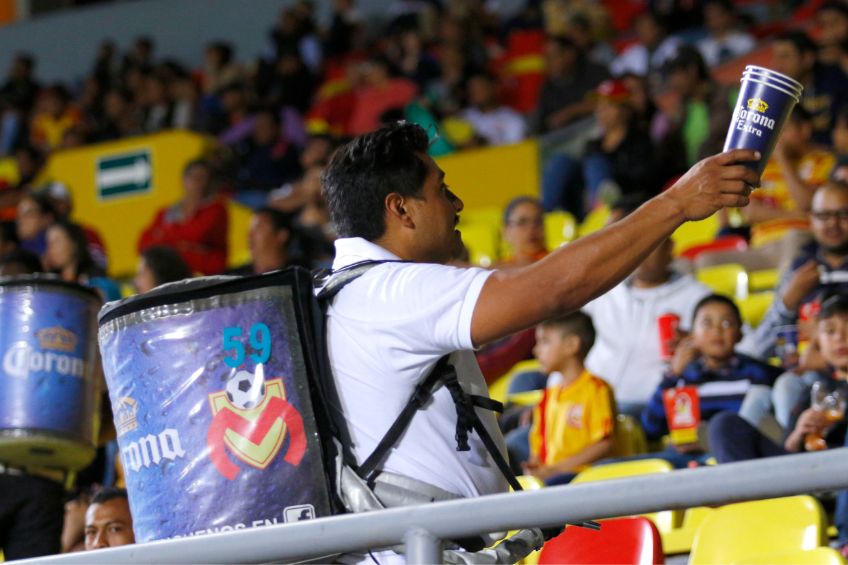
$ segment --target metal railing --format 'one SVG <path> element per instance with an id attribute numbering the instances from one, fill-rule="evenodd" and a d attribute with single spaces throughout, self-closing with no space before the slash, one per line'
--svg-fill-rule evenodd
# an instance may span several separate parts
<path id="1" fill-rule="evenodd" d="M 441 540 L 526 527 L 546 527 L 564 523 L 658 511 L 848 488 L 848 449 L 842 448 L 816 453 L 794 455 L 615 480 L 547 488 L 535 491 L 502 494 L 359 514 L 337 516 L 308 521 L 80 553 L 69 554 L 20 562 L 64 565 L 110 563 L 254 563 L 274 561 L 291 561 L 406 543 L 408 563 L 431 563 L 439 560 Z"/>

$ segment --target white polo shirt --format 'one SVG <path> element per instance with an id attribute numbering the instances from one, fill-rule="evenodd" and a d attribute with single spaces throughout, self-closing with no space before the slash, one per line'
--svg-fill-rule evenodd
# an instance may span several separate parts
<path id="1" fill-rule="evenodd" d="M 449 352 L 462 387 L 469 394 L 488 396 L 488 390 L 472 351 L 471 328 L 472 314 L 483 285 L 491 271 L 476 268 L 466 269 L 434 264 L 406 263 L 386 263 L 373 268 L 344 288 L 334 299 L 328 310 L 327 335 L 329 356 L 341 406 L 330 406 L 347 424 L 357 461 L 361 463 L 370 455 L 410 398 L 416 385 L 426 377 L 440 358 Z M 429 404 L 414 416 L 406 432 L 386 458 L 382 469 L 421 480 L 453 493 L 468 497 L 507 491 L 508 485 L 475 432 L 469 434 L 470 452 L 456 452 L 456 410 L 448 389 L 440 387 Z M 396 260 L 400 259 L 383 248 L 360 238 L 337 239 L 334 270 L 365 260 Z M 503 438 L 492 411 L 476 409 L 502 453 L 506 454 Z"/>

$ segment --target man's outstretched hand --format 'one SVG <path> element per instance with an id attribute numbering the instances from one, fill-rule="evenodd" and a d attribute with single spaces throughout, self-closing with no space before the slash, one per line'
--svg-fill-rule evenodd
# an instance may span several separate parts
<path id="1" fill-rule="evenodd" d="M 760 180 L 757 173 L 743 163 L 757 161 L 760 157 L 760 153 L 752 150 L 744 149 L 734 149 L 699 161 L 666 191 L 663 196 L 672 200 L 680 209 L 686 220 L 700 220 L 708 217 L 720 209 L 726 207 L 743 207 L 749 203 L 749 197 L 753 189 L 759 186 Z"/>

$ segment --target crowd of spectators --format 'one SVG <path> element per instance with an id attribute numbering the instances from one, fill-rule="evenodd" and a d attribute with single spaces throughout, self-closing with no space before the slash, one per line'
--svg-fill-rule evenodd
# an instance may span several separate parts
<path id="1" fill-rule="evenodd" d="M 102 43 L 89 75 L 77 84 L 40 84 L 35 59 L 19 53 L 0 89 L 0 155 L 15 159 L 19 182 L 0 187 L 0 274 L 43 272 L 96 287 L 107 299 L 117 296 L 101 234 L 72 220 L 72 189 L 39 175 L 51 153 L 181 127 L 216 137 L 216 149 L 184 167 L 179 201 L 157 212 L 138 239 L 137 292 L 196 274 L 257 274 L 291 265 L 324 266 L 332 259 L 334 232 L 321 191 L 321 174 L 333 150 L 345 140 L 401 118 L 420 124 L 431 132 L 433 156 L 484 146 L 516 143 L 532 135 L 584 139 L 578 152 L 555 148 L 544 162 L 539 197 L 519 197 L 504 210 L 503 237 L 514 253 L 495 266 L 504 269 L 527 265 L 546 256 L 543 213 L 564 208 L 579 220 L 601 204 L 613 207 L 613 219 L 629 213 L 705 156 L 720 152 L 735 100 L 735 90 L 714 80 L 715 68 L 764 46 L 772 47 L 770 66 L 805 84 L 804 95 L 781 136 L 748 208 L 721 217 L 722 233 L 744 237 L 752 248 L 732 259 L 759 267 L 787 265 L 772 307 L 757 330 L 748 332 L 733 301 L 712 292 L 674 264 L 672 241 L 663 242 L 628 279 L 575 314 L 526 331 L 480 350 L 477 359 L 490 382 L 521 360 L 537 356 L 543 371 L 514 378 L 513 391 L 544 389 L 542 405 L 504 420 L 513 465 L 552 484 L 567 482 L 588 465 L 611 455 L 616 413 L 632 415 L 654 440 L 669 431 L 663 394 L 684 384 L 700 389 L 705 420 L 727 409 L 752 426 L 745 442 L 759 441 L 758 429 L 769 416 L 794 440 L 783 452 L 800 450 L 797 428 L 821 425 L 792 411 L 814 383 L 829 377 L 834 362 L 815 345 L 816 325 L 810 321 L 803 330 L 812 344 L 807 355 L 778 369 L 765 364 L 775 351 L 777 328 L 793 324 L 846 283 L 825 283 L 820 273 L 843 270 L 848 252 L 848 175 L 848 3 L 825 1 L 807 28 L 758 20 L 758 12 L 739 12 L 729 0 L 646 4 L 629 25 L 615 27 L 609 3 L 530 0 L 510 19 L 499 18 L 482 0 L 395 2 L 382 28 L 370 29 L 351 0 L 335 0 L 330 26 L 317 26 L 312 2 L 303 0 L 286 7 L 269 33 L 266 53 L 248 61 L 223 40 L 209 42 L 198 67 L 157 56 L 155 41 L 142 37 L 123 55 L 109 39 Z M 249 262 L 227 272 L 227 197 L 250 207 Z M 684 441 L 659 454 L 678 466 L 705 461 L 708 445 Z M 656 337 L 657 318 L 671 312 L 681 320 L 672 357 L 664 353 Z M 712 434 L 722 442 L 722 460 L 744 457 L 730 449 L 725 416 Z M 96 517 L 91 516 L 81 546 L 104 544 Z M 124 494 L 94 500 L 98 504 L 126 506 Z M 848 529 L 848 498 L 840 501 L 845 525 Z M 575 430 L 582 430 L 576 444 L 565 445 Z M 845 316 L 844 303 L 831 316 Z"/>

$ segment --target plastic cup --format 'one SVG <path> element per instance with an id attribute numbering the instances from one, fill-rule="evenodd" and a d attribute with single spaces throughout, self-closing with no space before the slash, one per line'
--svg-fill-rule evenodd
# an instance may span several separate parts
<path id="1" fill-rule="evenodd" d="M 659 338 L 660 352 L 662 359 L 667 360 L 673 356 L 674 350 L 673 346 L 680 320 L 679 316 L 673 313 L 666 313 L 657 318 Z"/>
<path id="2" fill-rule="evenodd" d="M 739 148 L 752 149 L 760 152 L 761 157 L 760 161 L 745 163 L 761 175 L 772 153 L 784 125 L 793 108 L 800 100 L 803 89 L 797 82 L 779 73 L 762 68 L 749 67 L 743 73 L 740 89 L 724 146 L 725 151 Z"/>

